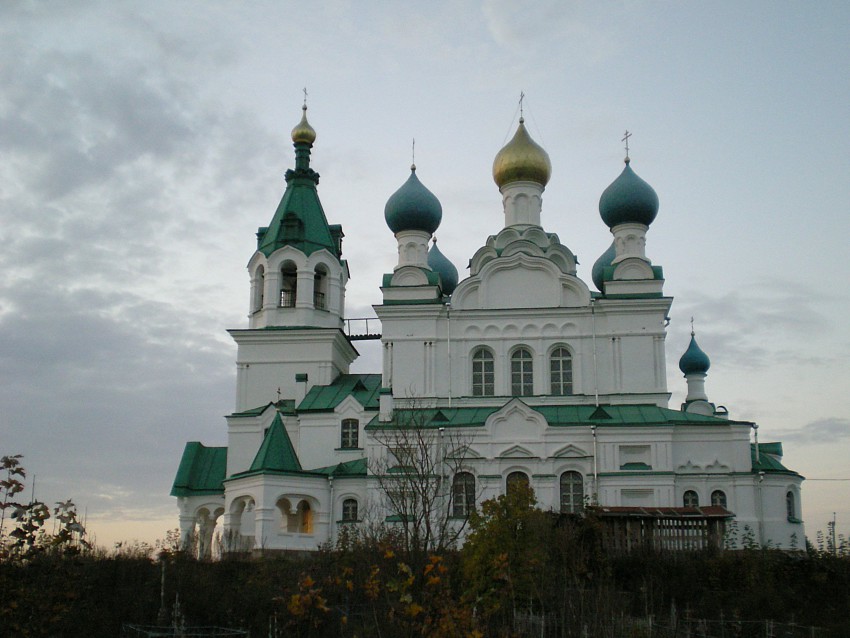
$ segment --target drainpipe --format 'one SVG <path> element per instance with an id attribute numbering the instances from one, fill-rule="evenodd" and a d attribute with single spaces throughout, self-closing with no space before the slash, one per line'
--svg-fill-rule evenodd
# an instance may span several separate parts
<path id="1" fill-rule="evenodd" d="M 598 375 L 597 347 L 596 340 L 595 311 L 595 303 L 594 299 L 591 299 L 590 308 L 591 306 L 592 332 L 592 349 L 594 372 L 594 384 L 595 406 L 599 407 Z"/>
<path id="2" fill-rule="evenodd" d="M 449 301 L 446 305 L 447 315 L 447 346 L 448 368 L 448 407 L 452 408 L 452 386 L 453 382 L 452 377 L 452 366 L 451 343 L 451 304 Z"/>
<path id="3" fill-rule="evenodd" d="M 764 547 L 765 542 L 764 535 L 764 521 L 763 498 L 762 484 L 764 480 L 765 472 L 761 471 L 758 474 L 758 480 L 757 484 L 758 494 L 759 522 L 759 542 L 761 547 Z"/>
<path id="4" fill-rule="evenodd" d="M 597 450 L 597 424 L 591 424 L 591 430 L 593 441 L 593 487 L 592 502 L 594 505 L 598 505 L 598 473 Z"/>
<path id="5" fill-rule="evenodd" d="M 328 482 L 330 495 L 329 518 L 329 538 L 332 544 L 335 543 L 336 535 L 335 508 L 333 482 L 333 476 L 328 475 Z"/>
<path id="6" fill-rule="evenodd" d="M 760 453 L 758 441 L 758 424 L 753 423 L 753 425 L 755 452 L 755 459 L 757 466 L 760 462 Z"/>

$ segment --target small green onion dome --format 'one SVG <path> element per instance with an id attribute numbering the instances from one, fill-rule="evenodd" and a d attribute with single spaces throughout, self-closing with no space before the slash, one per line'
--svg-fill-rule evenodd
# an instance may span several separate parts
<path id="1" fill-rule="evenodd" d="M 592 280 L 597 289 L 601 292 L 603 292 L 603 273 L 604 269 L 612 264 L 613 260 L 616 256 L 615 242 L 612 242 L 608 249 L 597 259 L 592 268 Z"/>
<path id="2" fill-rule="evenodd" d="M 388 200 L 385 206 L 385 219 L 390 229 L 395 233 L 406 230 L 417 230 L 433 233 L 439 226 L 442 216 L 442 208 L 439 201 L 418 179 L 415 173 L 416 167 L 412 164 L 410 177 Z"/>
<path id="3" fill-rule="evenodd" d="M 631 169 L 629 159 L 625 159 L 626 166 L 616 180 L 607 187 L 600 197 L 599 210 L 604 223 L 610 228 L 625 223 L 638 223 L 649 226 L 656 217 L 659 206 L 658 196 L 652 187 L 642 179 Z"/>
<path id="4" fill-rule="evenodd" d="M 496 155 L 493 165 L 493 179 L 500 188 L 509 182 L 524 181 L 536 182 L 545 187 L 551 177 L 551 163 L 547 152 L 530 137 L 524 125 L 524 120 L 521 116 L 515 136 Z"/>
<path id="5" fill-rule="evenodd" d="M 443 293 L 447 295 L 451 295 L 456 287 L 458 282 L 458 270 L 449 259 L 444 256 L 437 246 L 435 237 L 431 248 L 429 249 L 427 263 L 432 270 L 440 275 Z"/>
<path id="6" fill-rule="evenodd" d="M 706 374 L 710 367 L 710 359 L 698 346 L 692 331 L 690 343 L 686 351 L 679 360 L 679 367 L 684 375 L 697 373 Z"/>
<path id="7" fill-rule="evenodd" d="M 313 144 L 316 138 L 316 132 L 309 123 L 306 115 L 307 107 L 305 103 L 302 107 L 302 118 L 298 125 L 293 128 L 291 134 L 292 141 L 296 144 L 301 143 Z"/>

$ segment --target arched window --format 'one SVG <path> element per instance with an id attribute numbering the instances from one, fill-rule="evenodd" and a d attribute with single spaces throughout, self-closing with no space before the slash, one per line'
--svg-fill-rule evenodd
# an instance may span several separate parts
<path id="1" fill-rule="evenodd" d="M 484 348 L 480 348 L 474 352 L 472 359 L 472 392 L 473 396 L 494 396 L 494 362 L 492 353 Z"/>
<path id="2" fill-rule="evenodd" d="M 567 471 L 562 474 L 560 478 L 560 509 L 561 513 L 577 513 L 581 511 L 583 507 L 584 488 L 582 475 L 578 472 L 574 471 Z"/>
<path id="3" fill-rule="evenodd" d="M 529 396 L 533 394 L 533 362 L 531 352 L 526 348 L 518 348 L 511 356 L 511 392 L 512 396 Z"/>
<path id="4" fill-rule="evenodd" d="M 793 491 L 788 491 L 786 494 L 786 505 L 787 517 L 790 519 L 796 519 L 796 510 L 795 497 Z"/>
<path id="5" fill-rule="evenodd" d="M 697 492 L 689 490 L 684 493 L 683 502 L 684 507 L 699 507 L 699 498 Z"/>
<path id="6" fill-rule="evenodd" d="M 313 534 L 313 514 L 310 506 L 308 502 L 302 500 L 298 505 L 297 511 L 298 517 L 298 532 L 306 534 Z"/>
<path id="7" fill-rule="evenodd" d="M 254 297 L 252 307 L 252 311 L 256 312 L 262 309 L 264 301 L 264 287 L 265 283 L 264 279 L 264 268 L 261 264 L 255 272 L 254 291 Z"/>
<path id="8" fill-rule="evenodd" d="M 358 502 L 354 499 L 344 499 L 342 506 L 342 521 L 347 522 L 356 522 L 358 519 Z"/>
<path id="9" fill-rule="evenodd" d="M 355 419 L 344 419 L 341 424 L 341 442 L 340 447 L 344 449 L 357 449 L 359 442 L 359 422 Z"/>
<path id="10" fill-rule="evenodd" d="M 565 347 L 558 347 L 552 353 L 550 357 L 550 377 L 551 387 L 550 391 L 552 395 L 571 395 L 573 391 L 572 360 L 571 353 Z"/>
<path id="11" fill-rule="evenodd" d="M 470 472 L 458 472 L 453 479 L 452 500 L 452 516 L 460 518 L 467 518 L 475 508 L 475 478 Z"/>
<path id="12" fill-rule="evenodd" d="M 711 494 L 711 505 L 726 508 L 727 504 L 727 500 L 725 492 L 721 490 L 714 490 Z"/>
<path id="13" fill-rule="evenodd" d="M 327 271 L 323 265 L 316 266 L 314 273 L 314 287 L 313 300 L 315 309 L 322 310 L 327 310 L 327 286 L 328 276 Z"/>
<path id="14" fill-rule="evenodd" d="M 288 261 L 282 265 L 281 270 L 280 307 L 289 308 L 295 307 L 297 294 L 297 269 L 294 262 Z"/>
<path id="15" fill-rule="evenodd" d="M 298 531 L 298 517 L 297 513 L 293 513 L 291 504 L 289 500 L 285 498 L 278 499 L 277 506 L 281 513 L 281 528 L 283 532 L 293 533 Z"/>
<path id="16" fill-rule="evenodd" d="M 528 475 L 520 471 L 515 471 L 507 475 L 506 482 L 506 493 L 509 495 L 519 488 L 527 488 L 529 485 L 529 480 Z"/>

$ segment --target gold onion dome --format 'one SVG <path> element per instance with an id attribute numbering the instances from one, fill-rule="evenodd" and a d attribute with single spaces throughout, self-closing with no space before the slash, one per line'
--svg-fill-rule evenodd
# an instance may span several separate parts
<path id="1" fill-rule="evenodd" d="M 307 108 L 306 104 L 302 106 L 302 117 L 300 122 L 292 130 L 291 135 L 292 141 L 296 144 L 301 143 L 312 144 L 316 138 L 316 132 L 307 120 L 306 112 Z"/>
<path id="2" fill-rule="evenodd" d="M 551 177 L 551 163 L 548 155 L 544 149 L 532 140 L 526 129 L 523 118 L 521 116 L 516 133 L 509 143 L 502 148 L 495 157 L 493 165 L 493 179 L 500 188 L 506 184 L 519 181 L 529 181 L 538 183 L 545 187 Z"/>

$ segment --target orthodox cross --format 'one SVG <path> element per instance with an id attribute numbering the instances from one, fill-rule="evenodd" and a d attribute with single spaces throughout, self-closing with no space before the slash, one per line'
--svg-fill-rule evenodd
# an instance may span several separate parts
<path id="1" fill-rule="evenodd" d="M 525 98 L 524 92 L 521 91 L 519 102 L 520 112 L 520 120 L 524 119 L 523 116 L 523 106 L 524 96 Z"/>
<path id="2" fill-rule="evenodd" d="M 415 138 L 412 138 L 412 146 L 411 150 L 412 158 L 412 165 L 415 170 Z"/>
<path id="3" fill-rule="evenodd" d="M 693 315 L 690 319 L 691 329 L 691 336 L 693 336 L 695 335 L 694 328 L 694 320 Z"/>
<path id="4" fill-rule="evenodd" d="M 277 393 L 278 402 L 280 402 L 281 398 L 281 390 L 278 386 Z"/>
<path id="5" fill-rule="evenodd" d="M 304 99 L 303 106 L 306 107 L 307 98 L 308 94 L 306 87 L 303 88 Z"/>
<path id="6" fill-rule="evenodd" d="M 633 135 L 627 130 L 626 129 L 624 137 L 620 140 L 625 142 L 626 157 L 626 161 L 629 161 L 629 138 Z"/>

